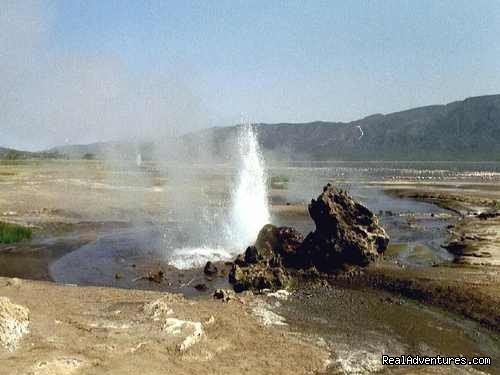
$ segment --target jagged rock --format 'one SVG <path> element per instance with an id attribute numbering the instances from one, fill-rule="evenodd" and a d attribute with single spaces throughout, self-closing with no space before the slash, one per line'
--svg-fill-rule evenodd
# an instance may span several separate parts
<path id="1" fill-rule="evenodd" d="M 279 228 L 270 224 L 266 224 L 261 230 L 258 235 L 255 245 L 247 248 L 243 256 L 237 257 L 229 274 L 229 280 L 233 285 L 235 291 L 239 292 L 251 289 L 257 290 L 266 289 L 277 289 L 286 288 L 289 284 L 290 279 L 286 270 L 283 266 L 282 260 L 283 254 L 289 254 L 295 251 L 296 243 L 296 238 L 301 238 L 300 234 L 292 228 L 284 227 Z"/>
<path id="2" fill-rule="evenodd" d="M 259 233 L 254 247 L 258 254 L 259 260 L 263 260 L 273 258 L 277 254 L 278 254 L 284 257 L 295 253 L 300 246 L 304 239 L 301 233 L 290 227 L 278 227 L 268 224 L 263 227 Z M 247 254 L 245 254 L 245 260 L 250 263 L 255 263 L 247 258 Z"/>
<path id="3" fill-rule="evenodd" d="M 217 274 L 218 270 L 217 268 L 212 262 L 208 261 L 205 266 L 204 269 L 204 273 L 207 275 L 211 276 Z"/>
<path id="4" fill-rule="evenodd" d="M 235 291 L 238 292 L 251 289 L 255 290 L 270 289 L 277 289 L 286 288 L 289 284 L 290 279 L 286 270 L 281 267 L 270 267 L 269 263 L 259 263 L 257 264 L 253 264 L 246 267 L 242 267 L 234 265 L 229 275 L 229 279 L 233 286 Z"/>
<path id="5" fill-rule="evenodd" d="M 379 223 L 378 219 L 368 208 L 357 202 L 344 191 L 338 190 L 328 183 L 316 201 L 312 200 L 309 206 L 309 212 L 316 225 L 316 230 L 308 235 L 296 253 L 294 261 L 299 267 L 315 266 L 318 270 L 328 272 L 338 269 L 345 264 L 365 266 L 376 259 L 387 247 L 389 242 L 389 237 Z"/>
<path id="6" fill-rule="evenodd" d="M 29 332 L 29 309 L 23 306 L 14 304 L 6 297 L 0 297 L 0 345 L 12 352 L 16 350 L 19 341 L 23 336 Z"/>
<path id="7" fill-rule="evenodd" d="M 259 290 L 266 289 L 276 290 L 288 287 L 291 280 L 290 272 L 292 268 L 299 271 L 292 271 L 297 275 L 307 275 L 309 279 L 320 277 L 322 271 L 328 273 L 343 269 L 347 266 L 365 266 L 376 259 L 387 247 L 389 238 L 385 231 L 380 225 L 377 217 L 369 210 L 343 191 L 336 189 L 329 184 L 324 187 L 322 194 L 309 205 L 309 212 L 316 225 L 316 229 L 305 238 L 295 229 L 288 227 L 278 227 L 268 224 L 262 228 L 254 245 L 247 248 L 244 254 L 240 254 L 235 260 L 229 276 L 229 280 L 237 292 L 249 289 Z"/>
<path id="8" fill-rule="evenodd" d="M 304 240 L 304 238 L 302 234 L 293 228 L 289 227 L 279 227 L 278 230 L 278 245 L 276 250 L 284 257 L 287 257 L 288 255 L 295 254 L 298 248 L 300 247 Z"/>

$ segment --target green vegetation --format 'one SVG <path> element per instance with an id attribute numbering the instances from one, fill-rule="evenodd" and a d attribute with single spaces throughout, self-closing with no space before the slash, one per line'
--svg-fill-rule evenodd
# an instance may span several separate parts
<path id="1" fill-rule="evenodd" d="M 8 244 L 15 243 L 19 242 L 26 239 L 31 239 L 32 233 L 32 229 L 28 228 L 15 224 L 0 222 L 0 243 Z"/>

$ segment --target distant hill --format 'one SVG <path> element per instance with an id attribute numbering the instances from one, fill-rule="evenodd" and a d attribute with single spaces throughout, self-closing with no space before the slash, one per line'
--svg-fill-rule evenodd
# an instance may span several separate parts
<path id="1" fill-rule="evenodd" d="M 61 156 L 57 154 L 52 152 L 34 152 L 22 151 L 8 148 L 4 148 L 0 147 L 0 160 L 17 160 L 36 159 L 40 159 L 57 158 Z"/>
<path id="2" fill-rule="evenodd" d="M 484 161 L 489 160 L 500 161 L 500 95 L 491 95 L 471 98 L 447 104 L 422 107 L 385 115 L 378 114 L 348 123 L 334 122 L 317 122 L 294 124 L 287 123 L 275 124 L 257 124 L 259 141 L 265 151 L 271 152 L 275 151 L 274 155 L 285 154 L 292 159 L 301 160 L 457 160 Z M 213 128 L 203 133 L 189 134 L 190 142 L 196 145 L 196 139 L 211 138 L 215 144 L 215 149 L 235 134 L 236 127 Z"/>
<path id="3" fill-rule="evenodd" d="M 380 114 L 373 115 L 351 122 L 329 122 L 257 124 L 259 141 L 267 156 L 297 160 L 413 160 L 500 161 L 500 95 L 490 95 L 470 98 L 443 105 L 427 106 L 384 115 Z M 143 160 L 151 159 L 154 150 L 156 157 L 167 159 L 195 158 L 204 159 L 209 155 L 225 159 L 233 152 L 228 145 L 233 143 L 238 130 L 238 126 L 210 128 L 188 134 L 168 143 L 168 147 L 163 144 L 146 143 L 138 145 L 133 143 L 98 143 L 87 145 L 76 145 L 57 147 L 42 153 L 19 153 L 29 157 L 46 157 L 50 154 L 54 157 L 99 159 L 109 157 L 128 159 L 135 159 L 137 153 L 141 153 Z M 4 151 L 0 150 L 0 158 L 12 151 Z"/>
<path id="4" fill-rule="evenodd" d="M 137 154 L 139 153 L 145 154 L 144 157 L 151 158 L 151 144 L 149 143 L 137 144 L 129 142 L 99 142 L 86 145 L 72 145 L 58 146 L 47 151 L 61 155 L 65 158 L 72 159 L 104 159 L 108 158 L 123 159 L 135 159 Z"/>

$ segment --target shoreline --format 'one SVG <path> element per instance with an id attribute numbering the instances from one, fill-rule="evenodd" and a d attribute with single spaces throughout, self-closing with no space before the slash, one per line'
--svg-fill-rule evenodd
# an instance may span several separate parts
<path id="1" fill-rule="evenodd" d="M 487 198 L 458 188 L 452 189 L 438 189 L 434 186 L 413 185 L 402 188 L 388 188 L 386 193 L 403 198 L 409 198 L 436 204 L 446 209 L 450 209 L 460 214 L 456 221 L 448 226 L 449 239 L 442 248 L 459 247 L 460 251 L 449 251 L 455 256 L 452 264 L 442 264 L 431 267 L 408 268 L 382 262 L 367 269 L 357 281 L 374 287 L 399 293 L 408 297 L 458 313 L 500 333 L 500 242 L 498 236 L 500 225 L 500 218 L 495 216 L 491 218 L 483 219 L 481 213 L 489 211 L 495 206 L 496 198 L 500 196 L 500 189 Z"/>

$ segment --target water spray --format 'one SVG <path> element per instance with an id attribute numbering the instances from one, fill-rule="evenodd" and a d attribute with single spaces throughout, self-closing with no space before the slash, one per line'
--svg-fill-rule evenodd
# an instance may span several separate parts
<path id="1" fill-rule="evenodd" d="M 239 158 L 238 165 L 238 173 L 236 185 L 232 192 L 231 197 L 230 228 L 233 244 L 242 247 L 252 244 L 255 240 L 262 226 L 270 222 L 270 217 L 267 194 L 267 178 L 265 168 L 264 160 L 261 154 L 256 132 L 254 128 L 250 123 L 239 127 L 237 142 Z"/>

